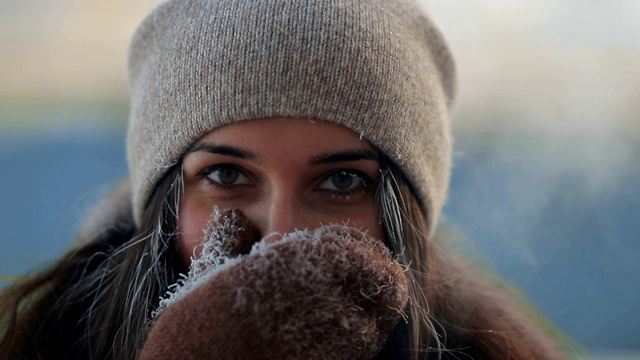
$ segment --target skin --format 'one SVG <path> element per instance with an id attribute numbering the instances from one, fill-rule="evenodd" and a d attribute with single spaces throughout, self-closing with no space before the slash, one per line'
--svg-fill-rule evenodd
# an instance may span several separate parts
<path id="1" fill-rule="evenodd" d="M 295 118 L 269 118 L 243 121 L 217 128 L 206 134 L 187 150 L 183 158 L 184 193 L 180 203 L 178 229 L 178 251 L 184 265 L 190 264 L 190 256 L 198 254 L 199 246 L 202 242 L 203 232 L 216 207 L 220 210 L 239 209 L 253 222 L 264 241 L 277 241 L 283 234 L 297 230 L 311 229 L 330 224 L 345 224 L 368 232 L 371 236 L 381 239 L 383 235 L 375 193 L 380 176 L 380 167 L 375 148 L 367 141 L 345 127 L 324 121 Z"/>

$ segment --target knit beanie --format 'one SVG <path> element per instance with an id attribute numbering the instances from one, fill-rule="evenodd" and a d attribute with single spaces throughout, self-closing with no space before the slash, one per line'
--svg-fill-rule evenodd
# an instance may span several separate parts
<path id="1" fill-rule="evenodd" d="M 156 186 L 170 167 L 178 163 L 186 149 L 206 133 L 222 125 L 249 119 L 276 117 L 297 117 L 323 120 L 345 126 L 369 141 L 391 159 L 403 172 L 427 215 L 429 229 L 432 234 L 445 198 L 450 172 L 451 140 L 448 119 L 455 92 L 455 70 L 451 55 L 444 40 L 417 0 L 169 0 L 157 7 L 138 28 L 130 45 L 129 72 L 131 107 L 127 144 L 127 151 L 132 189 L 134 218 L 138 225 Z"/>

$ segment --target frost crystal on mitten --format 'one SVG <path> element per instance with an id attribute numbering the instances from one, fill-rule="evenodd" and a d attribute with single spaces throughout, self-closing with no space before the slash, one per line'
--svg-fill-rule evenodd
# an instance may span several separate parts
<path id="1" fill-rule="evenodd" d="M 279 342 L 287 354 L 287 358 L 346 359 L 368 358 L 376 353 L 397 321 L 403 316 L 408 297 L 408 284 L 402 268 L 393 258 L 383 243 L 358 230 L 344 226 L 331 225 L 320 227 L 311 231 L 299 231 L 287 234 L 276 243 L 259 242 L 252 250 L 246 260 L 246 270 L 238 274 L 238 282 L 248 285 L 235 294 L 234 307 L 244 313 L 252 313 L 263 338 L 268 342 Z M 324 341 L 309 341 L 320 338 Z"/>
<path id="2" fill-rule="evenodd" d="M 187 275 L 180 274 L 182 278 L 169 287 L 165 297 L 161 299 L 158 307 L 152 314 L 153 321 L 167 307 L 185 296 L 200 284 L 220 270 L 229 262 L 233 262 L 249 252 L 259 236 L 256 229 L 246 216 L 240 210 L 232 210 L 220 211 L 216 207 L 212 216 L 204 230 L 204 234 L 201 255 L 197 257 L 192 255 L 190 268 Z"/>
<path id="3" fill-rule="evenodd" d="M 201 257 L 194 260 L 188 275 L 172 288 L 162 303 L 143 349 L 141 359 L 165 358 L 169 354 L 179 354 L 179 359 L 232 359 L 241 358 L 264 359 L 368 359 L 375 355 L 385 342 L 390 331 L 403 316 L 408 299 L 408 282 L 403 268 L 393 257 L 383 242 L 356 229 L 345 226 L 332 225 L 285 234 L 275 242 L 259 241 L 254 244 L 256 232 L 240 211 L 232 211 L 214 216 L 206 235 Z"/>

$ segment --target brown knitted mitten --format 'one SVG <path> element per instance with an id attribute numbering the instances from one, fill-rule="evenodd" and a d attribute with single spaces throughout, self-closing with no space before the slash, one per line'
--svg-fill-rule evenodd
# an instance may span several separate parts
<path id="1" fill-rule="evenodd" d="M 239 254 L 254 231 L 249 221 L 236 211 L 216 216 L 201 258 L 194 261 L 189 277 L 160 308 L 160 313 L 150 330 L 141 353 L 140 359 L 367 359 L 375 355 L 384 343 L 390 331 L 402 316 L 408 299 L 408 285 L 403 269 L 392 257 L 382 242 L 354 229 L 341 226 L 325 226 L 315 230 L 294 232 L 273 243 L 262 241 L 255 244 L 246 255 Z"/>

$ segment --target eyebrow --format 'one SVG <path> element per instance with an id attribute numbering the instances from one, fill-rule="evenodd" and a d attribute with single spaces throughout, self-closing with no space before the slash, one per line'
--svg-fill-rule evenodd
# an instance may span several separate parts
<path id="1" fill-rule="evenodd" d="M 377 152 L 371 150 L 365 149 L 360 150 L 355 150 L 343 151 L 332 153 L 324 153 L 320 154 L 310 161 L 310 165 L 320 165 L 338 162 L 342 162 L 364 160 L 368 160 L 379 161 L 379 156 Z"/>
<path id="2" fill-rule="evenodd" d="M 245 150 L 226 145 L 217 145 L 210 143 L 196 143 L 189 148 L 185 151 L 184 155 L 191 153 L 198 152 L 204 152 L 234 157 L 238 158 L 252 161 L 256 162 L 258 159 L 257 155 L 252 152 Z"/>
<path id="3" fill-rule="evenodd" d="M 342 162 L 365 160 L 379 161 L 379 154 L 375 151 L 367 149 L 361 149 L 359 150 L 349 150 L 330 153 L 322 153 L 314 157 L 309 163 L 311 166 Z M 241 159 L 257 162 L 259 157 L 253 152 L 227 145 L 218 145 L 204 142 L 206 143 L 197 143 L 193 145 L 185 151 L 184 155 L 196 152 L 204 152 L 221 155 L 235 157 Z"/>

